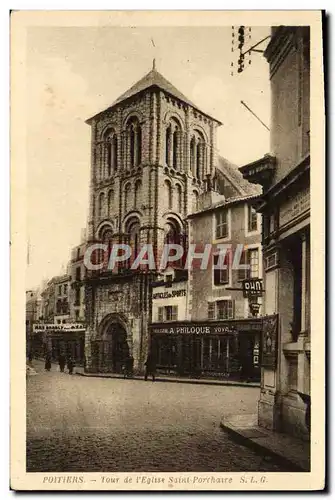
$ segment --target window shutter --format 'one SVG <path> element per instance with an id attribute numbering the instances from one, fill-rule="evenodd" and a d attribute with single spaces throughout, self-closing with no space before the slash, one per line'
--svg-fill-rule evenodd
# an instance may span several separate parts
<path id="1" fill-rule="evenodd" d="M 219 284 L 220 286 L 220 269 L 217 269 L 213 268 L 214 278 L 214 285 L 218 286 Z M 218 255 L 214 255 L 213 258 L 213 264 L 215 267 L 218 263 L 218 259 L 219 257 Z"/>
<path id="2" fill-rule="evenodd" d="M 229 261 L 229 257 L 228 252 L 225 256 L 225 258 L 224 265 L 228 267 L 227 268 L 221 270 L 221 284 L 228 284 L 229 282 L 229 267 L 230 263 Z"/>
<path id="3" fill-rule="evenodd" d="M 218 214 L 215 214 L 215 226 L 216 226 L 215 230 L 215 234 L 217 238 L 220 238 L 220 213 L 216 213 Z"/>
<path id="4" fill-rule="evenodd" d="M 177 321 L 178 317 L 178 306 L 172 306 L 172 310 L 171 321 Z"/>
<path id="5" fill-rule="evenodd" d="M 239 268 L 238 271 L 238 280 L 243 280 L 247 278 L 247 270 L 242 268 L 243 269 Z M 244 250 L 243 249 L 240 260 L 240 265 L 245 265 L 246 263 L 246 251 Z"/>
<path id="6" fill-rule="evenodd" d="M 222 220 L 223 225 L 222 230 L 222 236 L 223 238 L 227 238 L 228 236 L 228 213 L 226 208 L 222 214 L 223 222 Z"/>
<path id="7" fill-rule="evenodd" d="M 164 307 L 159 307 L 158 310 L 158 320 L 159 322 L 163 322 L 164 320 Z"/>

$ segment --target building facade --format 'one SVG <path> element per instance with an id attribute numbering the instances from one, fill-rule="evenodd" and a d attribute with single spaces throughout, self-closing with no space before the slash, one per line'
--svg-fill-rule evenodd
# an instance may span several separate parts
<path id="1" fill-rule="evenodd" d="M 196 209 L 199 197 L 206 189 L 208 178 L 214 178 L 217 158 L 216 149 L 216 129 L 221 123 L 202 112 L 158 72 L 154 65 L 151 71 L 113 103 L 111 107 L 88 120 L 91 130 L 91 170 L 90 209 L 88 225 L 88 246 L 101 241 L 110 249 L 113 244 L 127 243 L 131 247 L 133 261 L 144 244 L 153 244 L 155 256 L 159 258 L 164 242 L 187 243 L 187 231 L 186 216 Z M 125 263 L 108 270 L 109 249 L 99 256 L 105 264 L 103 269 L 88 270 L 85 282 L 87 332 L 86 341 L 87 369 L 94 371 L 120 371 L 124 360 L 130 355 L 134 358 L 134 368 L 141 372 L 148 352 L 148 325 L 150 318 L 151 283 L 157 281 L 156 271 L 133 270 Z"/>
<path id="2" fill-rule="evenodd" d="M 278 331 L 276 337 L 268 338 L 268 345 L 272 353 L 271 362 L 262 368 L 262 386 L 259 404 L 259 423 L 264 426 L 308 438 L 310 394 L 310 186 L 310 157 L 309 144 L 310 122 L 310 36 L 308 27 L 281 27 L 272 28 L 271 40 L 265 52 L 270 70 L 272 110 L 271 133 L 271 152 L 263 158 L 241 168 L 244 177 L 263 186 L 262 202 L 259 209 L 263 217 L 263 232 L 265 283 L 265 314 L 278 314 Z M 267 350 L 265 341 L 262 349 Z"/>
<path id="3" fill-rule="evenodd" d="M 177 333 L 171 334 L 168 327 L 179 322 L 188 321 L 188 271 L 177 266 L 175 267 L 170 266 L 166 270 L 158 281 L 151 283 L 151 302 L 152 306 L 151 321 L 149 328 L 149 348 L 155 360 L 158 372 L 170 374 L 183 374 L 186 369 L 183 351 L 182 339 Z"/>
<path id="4" fill-rule="evenodd" d="M 33 343 L 34 333 L 33 326 L 39 319 L 42 314 L 41 307 L 41 298 L 37 290 L 27 290 L 26 293 L 26 347 L 27 355 L 30 356 L 32 352 L 33 348 Z"/>
<path id="5" fill-rule="evenodd" d="M 76 323 L 81 322 L 85 323 L 85 289 L 86 267 L 84 263 L 84 257 L 87 246 L 88 245 L 84 242 L 72 249 L 71 258 L 69 265 L 69 271 L 71 280 L 69 293 L 70 295 L 69 299 L 70 315 L 71 321 Z"/>
<path id="6" fill-rule="evenodd" d="M 70 356 L 75 360 L 77 364 L 84 364 L 85 352 L 85 325 L 76 320 L 76 317 L 71 314 L 75 307 L 72 303 L 71 275 L 65 274 L 66 275 L 56 276 L 47 282 L 44 288 L 41 292 L 41 298 L 38 302 L 37 313 L 31 326 L 31 332 L 30 354 L 34 357 L 40 357 L 44 358 L 47 354 L 51 356 L 52 361 L 57 362 L 61 353 L 67 358 Z M 29 308 L 29 300 L 26 307 Z"/>
<path id="7" fill-rule="evenodd" d="M 63 324 L 69 322 L 70 318 L 70 291 L 71 279 L 70 275 L 66 274 L 65 275 L 59 276 L 53 278 L 54 292 L 54 298 L 55 296 L 54 305 L 54 322 L 57 324 Z"/>
<path id="8" fill-rule="evenodd" d="M 195 351 L 200 371 L 209 375 L 258 381 L 260 372 L 259 363 L 260 333 L 262 326 L 261 321 L 256 321 L 250 310 L 250 301 L 258 302 L 258 315 L 263 314 L 262 297 L 245 298 L 242 289 L 242 282 L 249 278 L 262 280 L 263 274 L 262 266 L 261 219 L 255 210 L 261 189 L 244 181 L 237 169 L 221 158 L 219 162 L 224 183 L 226 196 L 222 196 L 213 203 L 208 202 L 206 193 L 203 197 L 202 209 L 189 216 L 189 240 L 201 250 L 206 242 L 212 244 L 208 265 L 202 270 L 197 264 L 191 267 L 189 275 L 189 309 L 191 322 L 216 322 L 226 327 L 194 340 L 200 345 Z M 226 248 L 223 266 L 219 262 L 220 247 Z M 244 268 L 236 268 L 241 264 Z"/>
<path id="9" fill-rule="evenodd" d="M 260 338 L 262 327 L 262 321 L 255 318 L 251 313 L 249 307 L 250 299 L 244 298 L 242 290 L 242 281 L 248 278 L 262 280 L 261 220 L 254 207 L 258 201 L 261 189 L 245 181 L 236 167 L 223 158 L 218 157 L 217 171 L 212 183 L 199 197 L 197 211 L 188 216 L 188 228 L 189 250 L 195 249 L 194 260 L 182 270 L 178 268 L 178 263 L 172 274 L 168 269 L 163 280 L 152 284 L 152 321 L 150 325 L 150 343 L 157 362 L 157 370 L 175 374 L 200 377 L 237 378 L 247 380 L 259 380 L 260 373 L 259 360 Z M 226 269 L 215 269 L 219 255 L 220 245 L 226 245 Z M 234 269 L 235 251 L 240 251 L 238 258 L 244 265 L 244 269 Z M 206 245 L 210 247 L 207 262 L 201 267 L 202 261 L 197 256 L 205 255 Z M 262 298 L 254 298 L 253 302 L 259 301 L 258 313 L 262 314 Z"/>

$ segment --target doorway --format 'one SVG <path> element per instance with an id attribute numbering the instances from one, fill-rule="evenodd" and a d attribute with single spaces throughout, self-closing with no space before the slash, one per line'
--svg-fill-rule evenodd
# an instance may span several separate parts
<path id="1" fill-rule="evenodd" d="M 110 323 L 106 329 L 101 343 L 99 361 L 100 371 L 117 373 L 121 373 L 125 363 L 130 354 L 127 339 L 127 333 L 124 327 L 118 323 Z"/>

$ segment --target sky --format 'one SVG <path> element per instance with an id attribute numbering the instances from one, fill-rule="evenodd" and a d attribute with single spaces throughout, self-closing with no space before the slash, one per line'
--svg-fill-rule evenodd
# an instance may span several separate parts
<path id="1" fill-rule="evenodd" d="M 267 62 L 261 53 L 253 53 L 252 62 L 243 73 L 236 73 L 237 50 L 232 54 L 232 27 L 124 27 L 30 27 L 27 33 L 26 86 L 27 98 L 26 115 L 27 189 L 27 229 L 30 250 L 26 278 L 26 289 L 36 288 L 44 280 L 66 271 L 71 249 L 80 243 L 81 233 L 87 222 L 90 166 L 90 128 L 84 121 L 108 106 L 138 80 L 151 70 L 154 57 L 157 70 L 202 110 L 221 121 L 223 125 L 218 129 L 217 146 L 220 154 L 239 166 L 259 158 L 269 151 L 269 132 L 240 104 L 242 99 L 266 124 L 270 124 L 270 86 Z M 256 43 L 269 34 L 271 29 L 252 27 L 252 37 L 245 47 Z M 234 76 L 230 76 L 233 62 Z"/>

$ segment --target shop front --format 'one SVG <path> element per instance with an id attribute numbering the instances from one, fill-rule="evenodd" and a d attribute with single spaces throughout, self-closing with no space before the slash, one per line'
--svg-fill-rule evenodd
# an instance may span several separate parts
<path id="1" fill-rule="evenodd" d="M 259 317 L 242 320 L 232 320 L 213 322 L 178 322 L 154 323 L 150 325 L 150 347 L 156 362 L 157 372 L 183 376 L 230 379 L 235 380 L 260 380 L 260 364 L 259 360 L 260 340 L 262 329 L 262 321 Z"/>
<path id="2" fill-rule="evenodd" d="M 85 357 L 85 326 L 81 324 L 37 324 L 34 327 L 34 338 L 37 340 L 32 352 L 33 357 L 41 357 L 45 358 L 49 353 L 53 362 L 58 362 L 60 355 L 64 355 L 66 359 L 70 357 L 74 360 L 77 365 L 84 365 Z"/>

